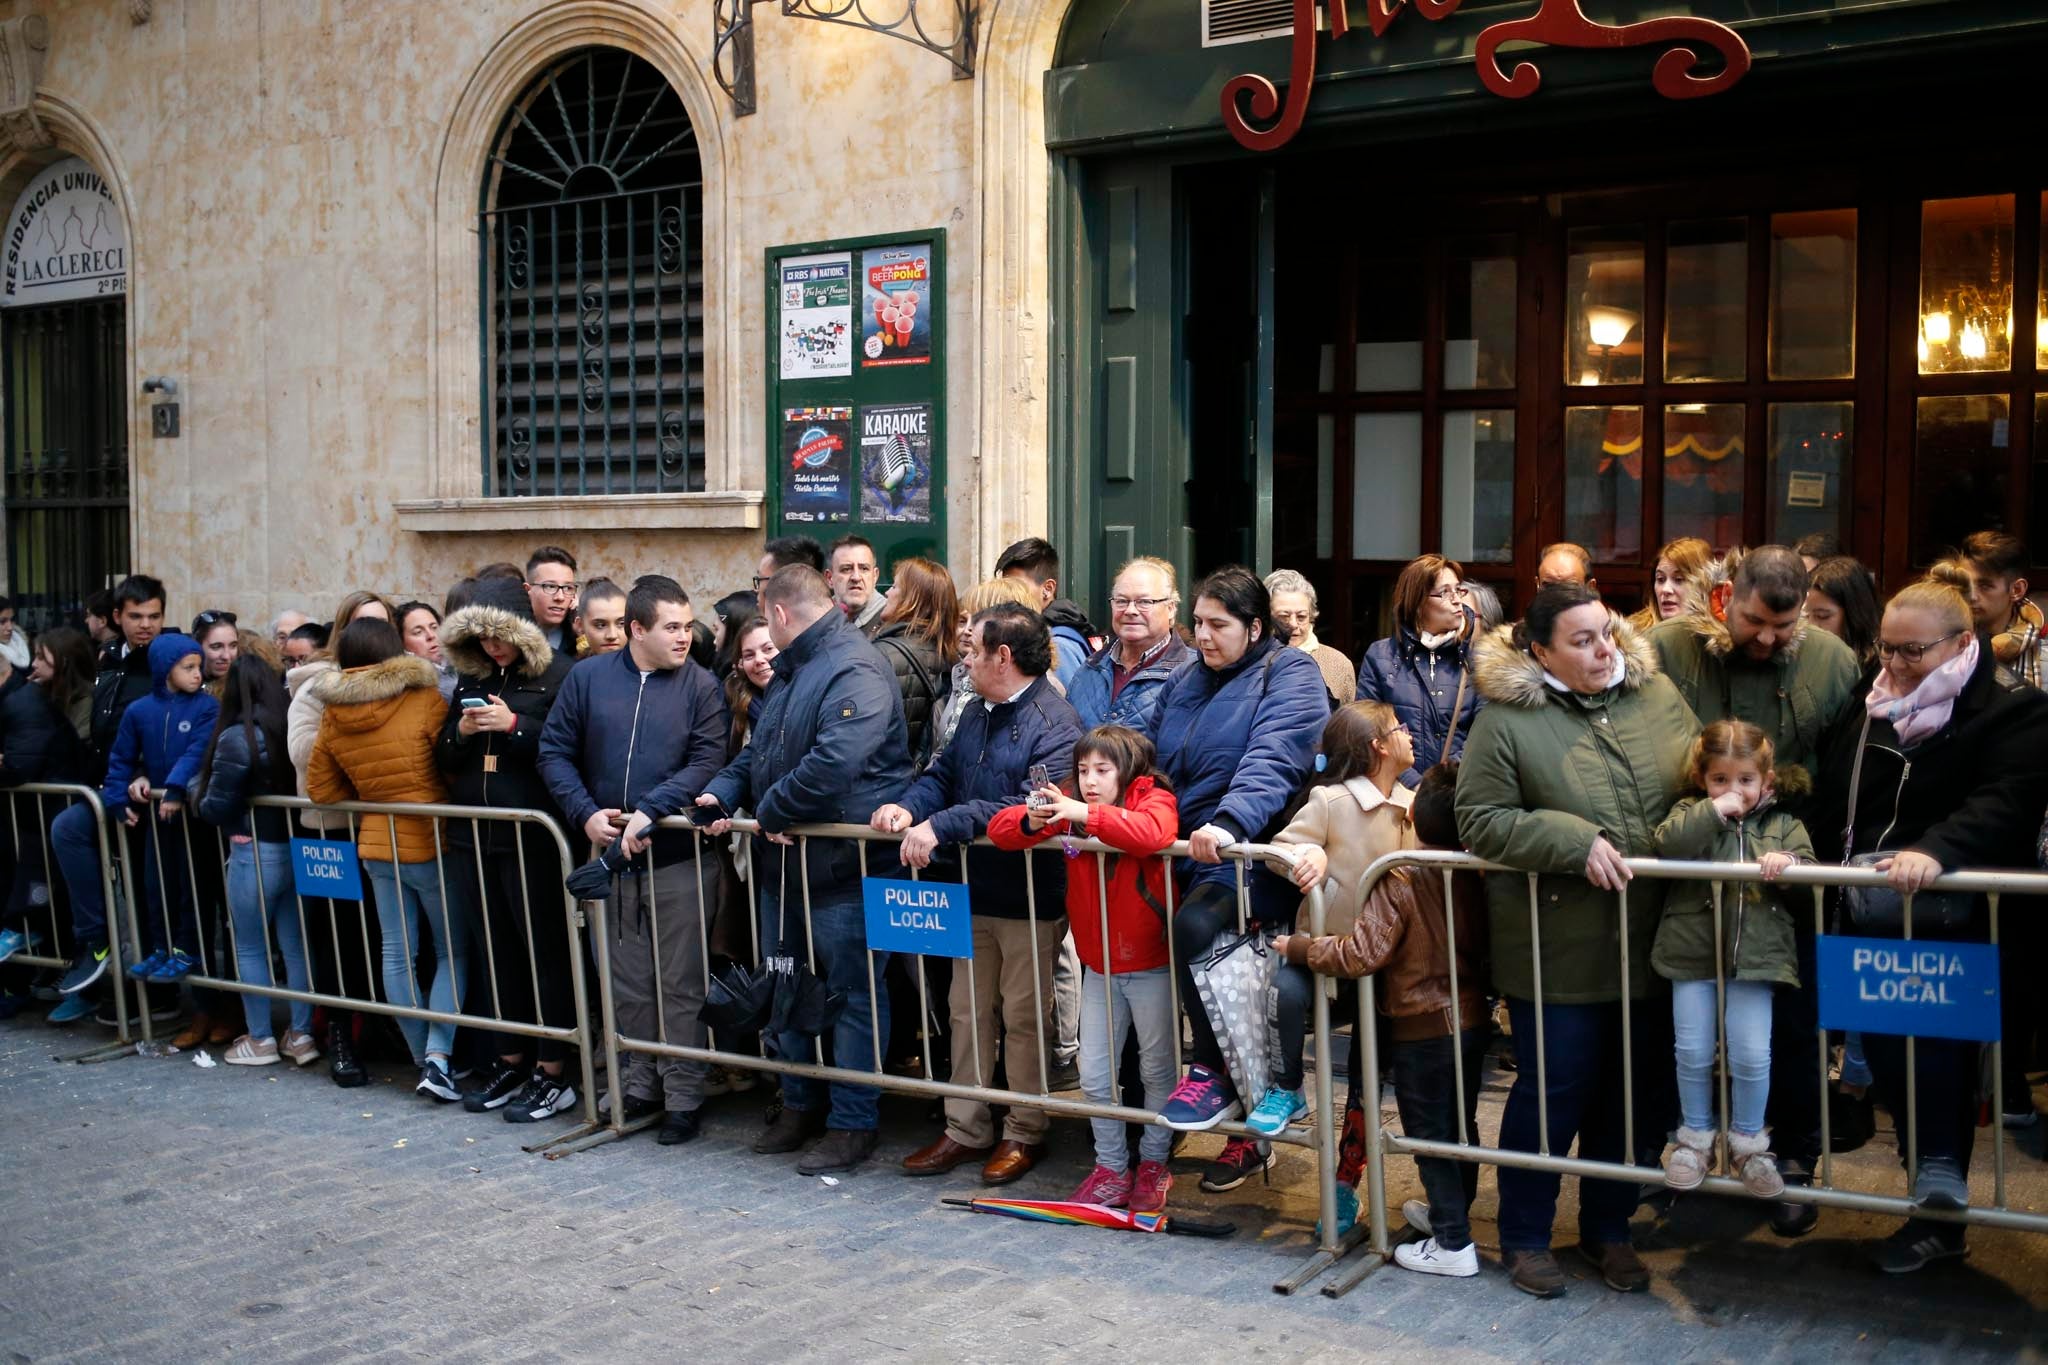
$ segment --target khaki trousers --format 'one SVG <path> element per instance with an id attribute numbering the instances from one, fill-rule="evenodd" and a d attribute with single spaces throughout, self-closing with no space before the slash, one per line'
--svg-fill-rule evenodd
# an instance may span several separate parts
<path id="1" fill-rule="evenodd" d="M 1000 1038 L 1008 1089 L 1035 1094 L 1041 1087 L 1041 1054 L 1050 1032 L 1054 1003 L 1053 976 L 1066 926 L 1064 916 L 1037 920 L 976 916 L 973 921 L 973 960 L 955 963 L 950 1003 L 952 1034 L 952 1080 L 957 1084 L 992 1086 Z M 946 1102 L 947 1132 L 956 1142 L 969 1147 L 990 1147 L 996 1140 L 992 1112 L 985 1102 L 950 1099 Z M 1003 1138 L 1033 1145 L 1043 1142 L 1049 1120 L 1042 1110 L 1011 1107 L 1003 1124 Z"/>

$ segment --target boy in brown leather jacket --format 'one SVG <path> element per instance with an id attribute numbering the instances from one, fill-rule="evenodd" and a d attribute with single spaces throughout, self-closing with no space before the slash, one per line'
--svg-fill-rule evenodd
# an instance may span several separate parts
<path id="1" fill-rule="evenodd" d="M 1389 870 L 1368 895 L 1350 934 L 1319 937 L 1287 934 L 1274 943 L 1287 961 L 1307 966 L 1319 974 L 1357 978 L 1377 972 L 1380 1009 L 1392 1019 L 1394 1081 L 1404 1134 L 1412 1138 L 1457 1142 L 1459 1098 L 1453 1038 L 1463 1060 L 1463 1108 L 1467 1141 L 1477 1141 L 1476 1107 L 1490 1022 L 1482 999 L 1486 919 L 1483 889 L 1476 874 L 1462 871 L 1451 876 L 1455 916 L 1456 993 L 1452 989 L 1452 943 L 1447 916 L 1445 875 L 1441 869 L 1415 866 Z M 1417 1272 L 1462 1277 L 1477 1274 L 1478 1257 L 1469 1235 L 1468 1212 L 1477 1188 L 1478 1166 L 1441 1158 L 1418 1157 L 1417 1164 L 1429 1202 L 1411 1201 L 1402 1207 L 1409 1224 L 1430 1236 L 1395 1248 L 1397 1263 Z M 1418 844 L 1424 849 L 1458 850 L 1454 805 L 1456 763 L 1429 769 L 1417 789 L 1410 814 Z"/>

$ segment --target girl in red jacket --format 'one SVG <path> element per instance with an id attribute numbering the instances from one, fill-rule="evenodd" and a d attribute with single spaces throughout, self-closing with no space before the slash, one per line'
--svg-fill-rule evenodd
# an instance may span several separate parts
<path id="1" fill-rule="evenodd" d="M 1175 1087 L 1175 1017 L 1169 973 L 1165 860 L 1158 856 L 1174 842 L 1178 827 L 1177 803 L 1163 778 L 1154 775 L 1155 750 L 1149 738 L 1124 726 L 1104 725 L 1090 731 L 1075 745 L 1073 797 L 1050 785 L 1033 792 L 1030 803 L 1001 810 L 989 824 L 989 839 L 1000 848 L 1020 852 L 1052 837 L 1092 838 L 1121 852 L 1106 855 L 1068 847 L 1067 914 L 1082 964 L 1079 1073 L 1083 1093 L 1096 1104 L 1118 1104 L 1114 1067 L 1128 1030 L 1136 1030 L 1146 1105 L 1156 1112 Z M 1130 1170 L 1125 1124 L 1119 1120 L 1092 1119 L 1097 1163 L 1072 1200 L 1148 1213 L 1162 1210 L 1172 1181 L 1166 1165 L 1174 1133 L 1156 1123 L 1143 1131 L 1135 1177 Z"/>

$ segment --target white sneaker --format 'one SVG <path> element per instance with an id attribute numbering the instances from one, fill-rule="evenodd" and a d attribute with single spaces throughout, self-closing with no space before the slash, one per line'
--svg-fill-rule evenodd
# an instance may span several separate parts
<path id="1" fill-rule="evenodd" d="M 1427 1235 L 1432 1231 L 1430 1220 L 1430 1207 L 1426 1201 L 1414 1199 L 1403 1202 L 1401 1212 L 1408 1227 Z"/>
<path id="2" fill-rule="evenodd" d="M 1475 1244 L 1469 1243 L 1458 1251 L 1448 1251 L 1441 1248 L 1432 1235 L 1421 1242 L 1405 1242 L 1394 1247 L 1394 1257 L 1399 1266 L 1419 1273 L 1453 1277 L 1469 1277 L 1478 1275 L 1479 1263 Z"/>

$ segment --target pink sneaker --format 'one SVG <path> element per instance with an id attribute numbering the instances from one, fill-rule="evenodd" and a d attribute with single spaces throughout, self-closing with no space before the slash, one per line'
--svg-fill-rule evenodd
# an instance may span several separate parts
<path id="1" fill-rule="evenodd" d="M 1070 1198 L 1071 1202 L 1114 1208 L 1126 1206 L 1131 1193 L 1131 1179 L 1127 1172 L 1114 1170 L 1097 1164 L 1081 1185 Z"/>
<path id="2" fill-rule="evenodd" d="M 1133 1213 L 1155 1213 L 1163 1211 L 1174 1179 L 1163 1162 L 1145 1161 L 1138 1166 L 1135 1182 L 1131 1188 L 1128 1207 Z"/>

